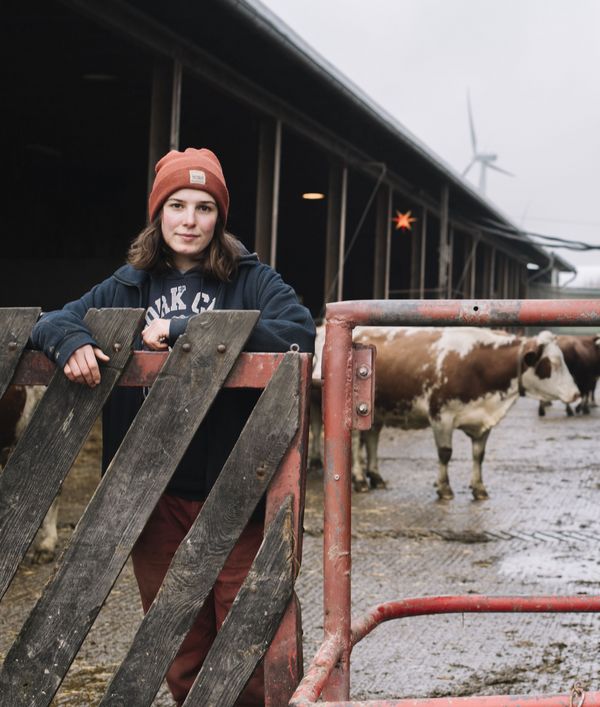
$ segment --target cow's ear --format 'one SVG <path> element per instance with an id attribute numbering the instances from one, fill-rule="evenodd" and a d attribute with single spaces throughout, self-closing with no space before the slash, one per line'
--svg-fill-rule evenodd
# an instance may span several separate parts
<path id="1" fill-rule="evenodd" d="M 538 344 L 534 340 L 530 340 L 525 346 L 522 360 L 527 367 L 534 367 L 541 358 L 544 352 L 545 346 L 544 344 Z"/>

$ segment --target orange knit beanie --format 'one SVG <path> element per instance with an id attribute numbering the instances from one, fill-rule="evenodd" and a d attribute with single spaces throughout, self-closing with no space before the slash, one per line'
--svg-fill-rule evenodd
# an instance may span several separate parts
<path id="1" fill-rule="evenodd" d="M 148 202 L 150 222 L 156 217 L 167 198 L 175 191 L 185 188 L 192 188 L 207 192 L 215 199 L 222 222 L 226 225 L 229 203 L 229 196 L 220 162 L 214 153 L 208 149 L 187 148 L 184 152 L 172 150 L 159 160 L 155 168 L 156 174 Z"/>

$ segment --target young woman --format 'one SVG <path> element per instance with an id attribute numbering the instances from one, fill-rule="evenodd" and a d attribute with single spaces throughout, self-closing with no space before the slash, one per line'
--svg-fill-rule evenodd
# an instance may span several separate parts
<path id="1" fill-rule="evenodd" d="M 301 351 L 313 352 L 315 330 L 309 311 L 300 304 L 292 288 L 225 229 L 230 199 L 219 160 L 211 150 L 188 148 L 183 152 L 171 151 L 157 163 L 155 180 L 149 199 L 149 226 L 136 237 L 129 250 L 127 264 L 76 301 L 69 303 L 61 310 L 44 314 L 32 331 L 32 342 L 54 361 L 71 381 L 95 387 L 100 381 L 100 363 L 109 360 L 82 321 L 88 309 L 108 307 L 145 307 L 146 321 L 138 348 L 166 350 L 186 329 L 190 316 L 212 309 L 258 309 L 262 314 L 246 345 L 248 351 L 284 352 L 297 343 Z M 255 390 L 222 390 L 192 441 L 133 550 L 132 559 L 144 611 L 149 609 L 175 552 L 202 507 L 258 396 Z M 258 509 L 232 552 L 211 593 L 166 676 L 176 703 L 182 704 L 262 541 L 262 508 Z M 117 388 L 103 411 L 103 470 L 108 465 L 143 401 L 143 390 L 134 388 Z M 262 669 L 256 670 L 237 704 L 251 706 L 264 704 Z"/>

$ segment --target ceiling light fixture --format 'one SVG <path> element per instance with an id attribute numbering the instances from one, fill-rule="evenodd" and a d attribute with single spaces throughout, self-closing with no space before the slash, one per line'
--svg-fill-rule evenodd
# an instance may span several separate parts
<path id="1" fill-rule="evenodd" d="M 302 198 L 306 200 L 321 200 L 325 198 L 325 194 L 318 192 L 306 192 L 302 194 Z"/>

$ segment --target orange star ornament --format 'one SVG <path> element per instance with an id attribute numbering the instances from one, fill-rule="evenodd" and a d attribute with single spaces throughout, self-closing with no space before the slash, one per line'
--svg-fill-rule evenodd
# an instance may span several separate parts
<path id="1" fill-rule="evenodd" d="M 401 213 L 400 211 L 396 210 L 396 216 L 391 220 L 394 222 L 396 230 L 412 230 L 412 223 L 417 221 L 417 218 L 413 217 L 410 210 L 405 213 Z"/>

